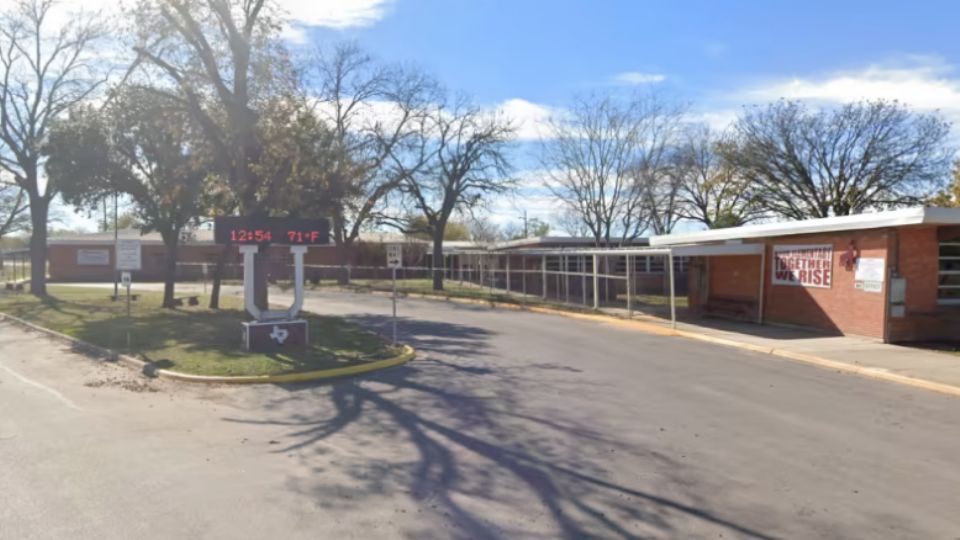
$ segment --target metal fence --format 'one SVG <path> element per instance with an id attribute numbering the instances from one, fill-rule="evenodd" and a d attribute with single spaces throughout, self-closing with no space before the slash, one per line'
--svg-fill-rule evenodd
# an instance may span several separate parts
<path id="1" fill-rule="evenodd" d="M 491 252 L 469 251 L 447 253 L 437 271 L 444 277 L 444 294 L 524 303 L 559 304 L 590 310 L 608 311 L 625 316 L 633 316 L 635 312 L 675 319 L 677 309 L 683 310 L 686 306 L 688 257 L 672 256 L 668 250 L 583 250 Z M 344 274 L 352 287 L 388 291 L 392 288 L 392 269 L 385 266 L 354 265 L 348 266 L 306 264 L 303 276 L 308 285 L 318 287 L 339 285 Z M 432 293 L 432 282 L 435 271 L 431 266 L 407 266 L 397 270 L 397 290 L 406 293 Z M 277 259 L 268 265 L 269 281 L 282 285 L 291 283 L 293 276 L 292 260 Z M 178 263 L 178 281 L 198 281 L 204 279 L 203 263 Z M 224 280 L 242 281 L 242 264 L 229 263 L 224 266 Z M 212 279 L 214 264 L 207 264 L 206 279 Z M 671 290 L 675 293 L 671 302 Z"/>

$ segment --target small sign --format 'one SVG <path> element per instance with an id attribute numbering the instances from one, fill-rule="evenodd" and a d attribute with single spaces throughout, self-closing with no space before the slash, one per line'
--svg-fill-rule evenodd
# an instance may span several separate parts
<path id="1" fill-rule="evenodd" d="M 822 245 L 773 245 L 772 283 L 776 285 L 787 285 L 822 288 L 830 288 L 832 283 L 833 247 L 829 243 Z"/>
<path id="2" fill-rule="evenodd" d="M 402 244 L 388 244 L 386 248 L 387 268 L 402 268 L 403 265 L 402 260 Z"/>
<path id="3" fill-rule="evenodd" d="M 855 280 L 855 289 L 867 292 L 882 292 L 885 275 L 885 259 L 881 258 L 868 258 L 862 257 L 856 261 Z"/>
<path id="4" fill-rule="evenodd" d="M 130 288 L 132 280 L 131 274 L 128 270 L 121 273 L 121 284 L 126 288 Z"/>
<path id="5" fill-rule="evenodd" d="M 141 244 L 140 240 L 126 239 L 119 239 L 116 244 L 116 269 L 123 271 L 137 271 L 141 270 Z"/>
<path id="6" fill-rule="evenodd" d="M 110 258 L 109 250 L 105 249 L 79 249 L 77 252 L 77 264 L 81 266 L 109 266 Z"/>

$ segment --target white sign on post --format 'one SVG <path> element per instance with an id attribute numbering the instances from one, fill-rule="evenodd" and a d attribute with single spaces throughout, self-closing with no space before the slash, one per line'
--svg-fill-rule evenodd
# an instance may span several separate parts
<path id="1" fill-rule="evenodd" d="M 141 244 L 140 240 L 121 239 L 116 242 L 116 269 L 122 271 L 137 271 L 141 270 Z"/>
<path id="2" fill-rule="evenodd" d="M 131 285 L 131 274 L 128 270 L 121 273 L 121 284 L 125 287 L 129 289 Z"/>
<path id="3" fill-rule="evenodd" d="M 388 268 L 402 268 L 402 244 L 388 244 L 386 252 L 387 264 Z"/>

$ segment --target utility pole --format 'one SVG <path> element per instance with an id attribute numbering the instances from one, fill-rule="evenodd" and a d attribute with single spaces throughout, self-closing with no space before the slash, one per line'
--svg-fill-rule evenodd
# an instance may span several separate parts
<path id="1" fill-rule="evenodd" d="M 528 210 L 524 209 L 522 218 L 523 222 L 523 226 L 524 238 L 528 238 L 529 237 L 528 226 L 528 222 L 527 211 Z"/>
<path id="2" fill-rule="evenodd" d="M 114 264 L 115 268 L 114 275 L 114 297 L 117 298 L 119 293 L 119 273 L 116 267 L 117 248 L 118 238 L 118 194 L 115 190 L 114 197 Z"/>

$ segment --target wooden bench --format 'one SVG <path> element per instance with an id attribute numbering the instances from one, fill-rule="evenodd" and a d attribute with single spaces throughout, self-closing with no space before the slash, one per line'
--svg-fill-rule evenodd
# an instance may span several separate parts
<path id="1" fill-rule="evenodd" d="M 123 300 L 127 297 L 124 295 L 110 295 L 111 301 L 115 302 L 121 300 Z M 131 301 L 138 301 L 140 297 L 140 294 L 132 294 L 130 295 Z"/>
<path id="2" fill-rule="evenodd" d="M 704 312 L 711 315 L 718 315 L 722 316 L 746 319 L 754 319 L 757 315 L 757 311 L 758 305 L 756 300 L 752 298 L 728 296 L 711 296 L 708 300 L 704 308 Z"/>

